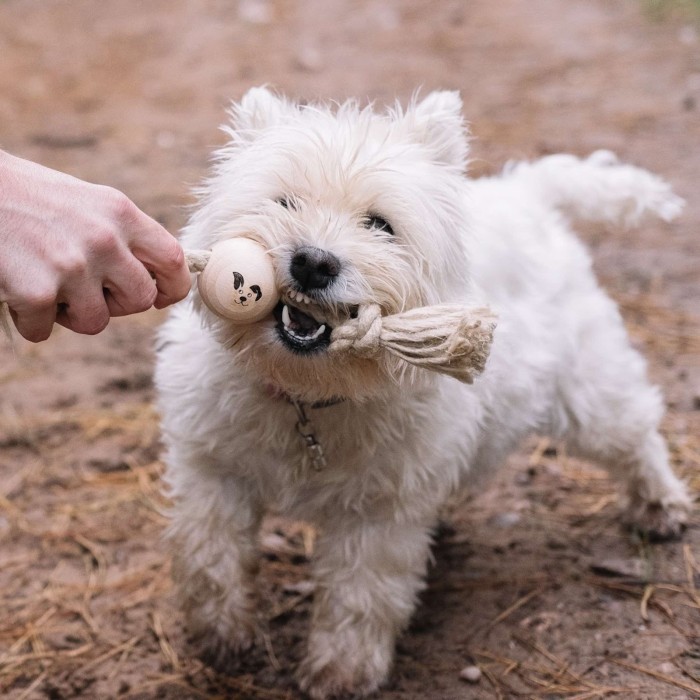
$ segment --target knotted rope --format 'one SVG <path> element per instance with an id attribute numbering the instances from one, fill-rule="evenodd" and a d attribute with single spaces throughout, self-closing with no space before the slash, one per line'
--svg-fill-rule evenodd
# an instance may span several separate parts
<path id="1" fill-rule="evenodd" d="M 484 370 L 495 330 L 495 318 L 488 308 L 469 308 L 457 305 L 439 305 L 416 308 L 398 314 L 382 316 L 379 305 L 366 305 L 359 308 L 357 316 L 346 321 L 332 331 L 329 352 L 334 353 L 350 352 L 360 357 L 376 358 L 383 350 L 417 367 L 441 373 L 455 378 L 465 383 L 472 383 L 475 376 Z"/>
<path id="2" fill-rule="evenodd" d="M 190 272 L 194 273 L 198 273 L 203 271 L 211 255 L 211 250 L 189 250 L 185 252 L 185 258 Z"/>
<path id="3" fill-rule="evenodd" d="M 398 314 L 383 316 L 378 304 L 359 306 L 356 317 L 347 320 L 333 329 L 329 349 L 332 354 L 350 353 L 363 358 L 375 358 L 385 351 L 414 366 L 451 376 L 465 383 L 472 383 L 475 376 L 483 371 L 488 357 L 497 319 L 487 307 L 472 308 L 451 304 L 415 308 Z M 186 251 L 186 259 L 191 272 L 202 272 L 209 258 L 210 251 Z"/>

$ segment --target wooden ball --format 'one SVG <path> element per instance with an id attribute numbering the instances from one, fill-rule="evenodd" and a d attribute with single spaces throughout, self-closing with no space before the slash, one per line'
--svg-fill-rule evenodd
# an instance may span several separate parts
<path id="1" fill-rule="evenodd" d="M 219 316 L 241 324 L 253 323 L 262 319 L 274 309 L 280 298 L 276 287 L 273 266 L 267 251 L 259 244 L 249 239 L 238 237 L 219 242 L 212 247 L 211 256 L 198 279 L 198 288 L 204 304 Z"/>

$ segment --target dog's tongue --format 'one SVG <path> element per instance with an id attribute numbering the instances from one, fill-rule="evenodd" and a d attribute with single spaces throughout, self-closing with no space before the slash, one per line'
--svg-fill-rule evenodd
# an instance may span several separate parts
<path id="1" fill-rule="evenodd" d="M 301 330 L 306 332 L 310 331 L 314 331 L 319 328 L 319 323 L 310 316 L 306 314 L 294 307 L 288 306 L 289 310 L 290 320 Z"/>

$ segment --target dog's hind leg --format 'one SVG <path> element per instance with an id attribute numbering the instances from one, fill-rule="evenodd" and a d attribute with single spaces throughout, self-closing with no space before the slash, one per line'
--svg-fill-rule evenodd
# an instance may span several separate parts
<path id="1" fill-rule="evenodd" d="M 230 476 L 222 476 L 202 470 L 179 468 L 177 472 L 177 482 L 171 484 L 174 503 L 168 535 L 173 556 L 173 577 L 181 606 L 185 613 L 187 630 L 197 651 L 207 662 L 220 669 L 225 669 L 235 662 L 237 653 L 251 646 L 257 634 L 256 603 L 254 580 L 258 566 L 256 540 L 261 518 L 261 510 L 252 505 L 255 501 L 245 488 L 245 484 Z"/>
<path id="2" fill-rule="evenodd" d="M 616 306 L 602 291 L 596 289 L 570 310 L 569 320 L 577 327 L 571 336 L 574 340 L 570 362 L 565 363 L 558 384 L 560 399 L 558 421 L 563 428 L 569 449 L 574 453 L 601 463 L 622 486 L 627 501 L 626 516 L 629 525 L 646 532 L 653 538 L 664 539 L 680 535 L 691 504 L 685 486 L 672 471 L 665 442 L 657 430 L 665 408 L 659 391 L 648 382 L 645 361 L 631 345 Z"/>

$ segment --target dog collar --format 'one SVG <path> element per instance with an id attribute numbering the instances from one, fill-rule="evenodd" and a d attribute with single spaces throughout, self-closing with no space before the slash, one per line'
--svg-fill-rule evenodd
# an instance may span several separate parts
<path id="1" fill-rule="evenodd" d="M 343 397 L 333 397 L 329 399 L 311 403 L 303 402 L 272 384 L 266 384 L 265 389 L 268 396 L 274 399 L 281 399 L 292 405 L 298 404 L 308 408 L 317 409 L 331 407 L 339 404 L 347 400 Z"/>
<path id="2" fill-rule="evenodd" d="M 304 447 L 304 451 L 302 457 L 302 468 L 305 472 L 309 466 L 316 472 L 323 470 L 327 465 L 324 451 L 322 446 L 318 441 L 315 434 L 315 429 L 311 421 L 306 414 L 306 406 L 302 402 L 292 399 L 289 400 L 294 407 L 298 418 L 295 428 L 297 432 L 302 439 Z"/>
<path id="3" fill-rule="evenodd" d="M 295 427 L 296 432 L 301 437 L 304 449 L 302 454 L 301 473 L 307 473 L 309 468 L 316 472 L 322 471 L 327 465 L 324 449 L 316 437 L 316 429 L 307 414 L 307 408 L 316 409 L 325 408 L 337 405 L 346 399 L 339 397 L 307 404 L 297 399 L 275 386 L 269 384 L 265 386 L 268 394 L 271 398 L 284 400 L 295 408 L 297 419 Z"/>

